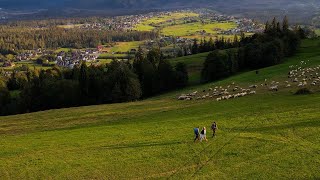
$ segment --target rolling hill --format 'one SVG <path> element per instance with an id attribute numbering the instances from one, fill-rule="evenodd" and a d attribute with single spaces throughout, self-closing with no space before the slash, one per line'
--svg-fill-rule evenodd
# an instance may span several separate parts
<path id="1" fill-rule="evenodd" d="M 259 84 L 266 80 L 283 82 L 286 78 L 290 66 L 299 64 L 303 60 L 309 60 L 306 67 L 312 67 L 320 65 L 320 53 L 319 40 L 305 40 L 297 55 L 288 59 L 283 64 L 259 70 L 258 76 L 253 72 L 246 72 L 221 81 L 180 90 L 142 101 L 119 104 L 82 107 L 54 110 L 0 118 L 0 179 L 152 179 L 156 178 L 177 179 L 282 179 L 320 179 L 320 153 L 320 116 L 319 105 L 320 95 L 319 88 L 313 86 L 314 93 L 309 95 L 292 95 L 299 87 L 282 88 L 277 92 L 271 92 L 265 89 L 257 89 L 257 94 L 241 98 L 218 102 L 213 99 L 194 101 L 179 101 L 175 98 L 182 93 L 198 90 L 202 91 L 214 86 L 227 86 L 233 82 L 242 87 L 246 87 L 254 83 Z M 193 128 L 197 126 L 208 128 L 214 120 L 218 123 L 218 129 L 216 138 L 211 138 L 208 130 L 208 142 L 193 143 Z M 191 57 L 185 60 L 189 64 L 193 64 Z M 184 61 L 182 58 L 174 61 Z"/>

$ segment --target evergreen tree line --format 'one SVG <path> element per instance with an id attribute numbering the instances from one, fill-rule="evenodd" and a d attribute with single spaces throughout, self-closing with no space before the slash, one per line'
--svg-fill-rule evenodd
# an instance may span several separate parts
<path id="1" fill-rule="evenodd" d="M 38 48 L 49 48 L 47 49 L 64 47 L 69 48 L 94 48 L 98 46 L 98 45 L 121 41 L 123 42 L 128 41 L 140 41 L 150 39 L 154 39 L 158 37 L 158 34 L 154 32 L 142 32 L 134 31 L 122 32 L 120 33 L 115 31 L 101 30 L 94 30 L 76 29 L 78 28 L 71 29 L 55 28 L 57 27 L 50 28 L 46 28 L 42 29 L 36 28 L 12 27 L 8 26 L 0 26 L 0 51 L 7 52 L 14 50 L 32 50 Z"/>
<path id="2" fill-rule="evenodd" d="M 145 54 L 140 48 L 133 63 L 122 61 L 114 60 L 109 64 L 102 66 L 88 66 L 84 63 L 72 69 L 61 69 L 56 67 L 46 70 L 31 70 L 29 69 L 25 72 L 13 72 L 9 79 L 0 78 L 0 115 L 14 114 L 59 108 L 63 108 L 87 105 L 125 102 L 138 100 L 150 96 L 186 86 L 188 82 L 188 75 L 186 67 L 183 63 L 179 63 L 174 67 L 167 61 L 161 58 L 162 56 L 159 50 L 154 49 Z"/>
<path id="3" fill-rule="evenodd" d="M 239 43 L 238 36 L 236 35 L 235 34 L 234 39 L 232 42 L 230 39 L 225 39 L 224 37 L 218 38 L 215 40 L 212 39 L 214 38 L 210 38 L 208 42 L 205 38 L 200 40 L 200 44 L 197 39 L 194 39 L 194 41 L 191 47 L 191 50 L 192 54 L 196 54 L 201 53 L 208 52 L 219 49 L 226 49 L 230 48 L 237 47 Z M 244 36 L 243 32 L 240 36 Z"/>
<path id="4" fill-rule="evenodd" d="M 69 17 L 67 18 L 63 18 L 47 19 L 27 20 L 10 21 L 4 24 L 5 25 L 12 27 L 19 27 L 38 28 L 49 28 L 56 27 L 60 25 L 79 24 L 83 24 L 106 23 L 112 22 L 114 20 L 113 18 L 97 17 L 79 17 L 71 18 L 73 17 Z"/>
<path id="5" fill-rule="evenodd" d="M 289 29 L 287 17 L 285 17 L 282 23 L 278 22 L 274 17 L 272 23 L 266 22 L 265 33 L 255 34 L 250 37 L 242 37 L 236 48 L 221 50 L 215 50 L 209 54 L 204 63 L 201 78 L 203 82 L 207 82 L 216 80 L 227 77 L 239 71 L 259 69 L 281 63 L 285 57 L 291 56 L 295 54 L 300 44 L 302 38 L 307 37 L 301 28 Z"/>

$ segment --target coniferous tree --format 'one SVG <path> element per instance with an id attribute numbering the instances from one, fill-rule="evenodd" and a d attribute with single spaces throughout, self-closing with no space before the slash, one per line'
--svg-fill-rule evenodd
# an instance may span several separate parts
<path id="1" fill-rule="evenodd" d="M 282 29 L 285 33 L 286 32 L 289 30 L 289 24 L 287 16 L 285 16 L 283 20 L 282 27 L 283 25 Z"/>
<path id="2" fill-rule="evenodd" d="M 81 65 L 79 75 L 79 85 L 81 93 L 81 96 L 84 98 L 86 98 L 89 94 L 89 89 L 88 84 L 89 86 L 88 75 L 88 68 L 84 61 Z M 84 100 L 85 101 L 87 99 L 84 99 Z"/>
<path id="3" fill-rule="evenodd" d="M 199 51 L 199 47 L 197 39 L 194 39 L 192 47 L 192 54 L 197 54 Z"/>

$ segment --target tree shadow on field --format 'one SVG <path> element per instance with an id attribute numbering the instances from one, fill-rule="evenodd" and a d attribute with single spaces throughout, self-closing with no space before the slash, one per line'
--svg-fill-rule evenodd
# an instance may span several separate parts
<path id="1" fill-rule="evenodd" d="M 240 132 L 257 132 L 268 131 L 281 130 L 295 128 L 301 128 L 316 127 L 320 127 L 320 121 L 319 119 L 315 119 L 312 121 L 307 121 L 294 123 L 286 124 L 277 125 L 269 126 L 258 127 L 238 128 L 234 128 L 233 131 Z"/>
<path id="2" fill-rule="evenodd" d="M 161 146 L 165 146 L 181 144 L 184 142 L 174 141 L 172 142 L 145 142 L 141 143 L 127 144 L 122 144 L 124 145 L 120 144 L 107 146 L 101 146 L 102 148 L 111 149 L 120 149 L 135 148 L 148 147 Z"/>

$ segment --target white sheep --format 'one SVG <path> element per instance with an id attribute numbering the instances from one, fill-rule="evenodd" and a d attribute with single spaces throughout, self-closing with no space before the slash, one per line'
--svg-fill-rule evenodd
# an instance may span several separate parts
<path id="1" fill-rule="evenodd" d="M 268 89 L 271 91 L 278 91 L 278 86 L 272 86 Z"/>
<path id="2" fill-rule="evenodd" d="M 256 91 L 252 91 L 248 93 L 251 95 L 256 94 Z"/>

